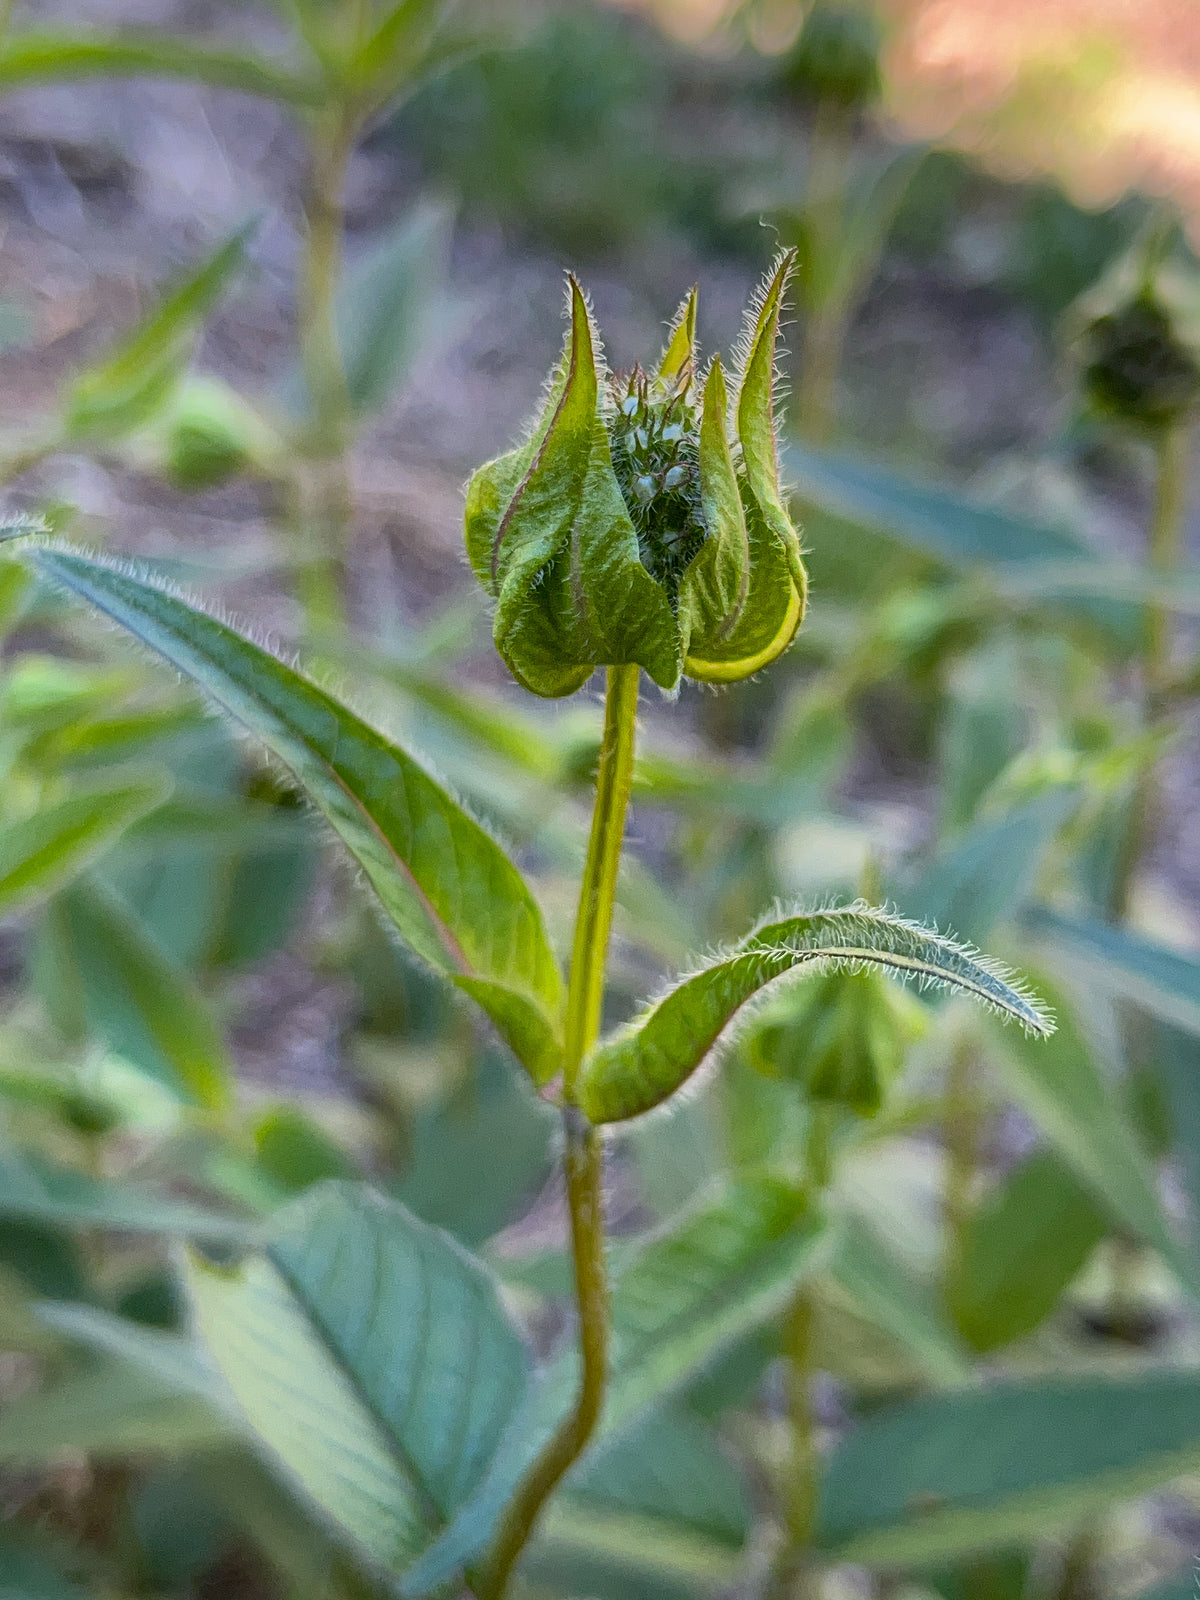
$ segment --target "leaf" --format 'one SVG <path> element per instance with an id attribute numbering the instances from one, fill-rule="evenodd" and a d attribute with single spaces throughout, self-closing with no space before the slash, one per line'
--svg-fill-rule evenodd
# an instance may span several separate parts
<path id="1" fill-rule="evenodd" d="M 131 823 L 151 811 L 167 797 L 170 785 L 163 779 L 151 778 L 77 791 L 26 816 L 0 826 L 0 914 L 9 915 L 25 909 L 62 886 L 114 843 Z"/>
<path id="2" fill-rule="evenodd" d="M 347 389 L 356 411 L 376 411 L 404 381 L 430 330 L 431 303 L 443 284 L 454 214 L 446 204 L 428 201 L 414 206 L 350 276 L 337 310 Z"/>
<path id="3" fill-rule="evenodd" d="M 1172 1148 L 1188 1198 L 1191 1253 L 1200 1270 L 1200 1047 L 1193 1038 L 1176 1030 L 1160 1026 L 1156 1031 L 1155 1050 L 1152 1058 L 1161 1076 L 1172 1130 Z"/>
<path id="4" fill-rule="evenodd" d="M 85 1452 L 108 1457 L 151 1451 L 187 1452 L 227 1440 L 233 1430 L 231 1422 L 204 1399 L 181 1392 L 175 1384 L 121 1361 L 102 1361 L 66 1375 L 48 1388 L 11 1400 L 0 1413 L 0 1463 L 9 1466 L 44 1466 L 65 1452 Z"/>
<path id="5" fill-rule="evenodd" d="M 155 584 L 63 548 L 47 547 L 29 551 L 38 570 L 92 603 L 185 673 L 286 764 L 358 860 L 389 916 L 410 948 L 481 1005 L 538 1083 L 550 1080 L 558 1067 L 557 1025 L 562 1003 L 562 979 L 537 906 L 524 880 L 493 839 L 414 760 L 310 681 L 225 625 Z"/>
<path id="6" fill-rule="evenodd" d="M 707 1197 L 643 1244 L 615 1277 L 612 1289 L 612 1370 L 602 1432 L 615 1434 L 664 1397 L 678 1390 L 745 1334 L 782 1312 L 799 1282 L 818 1269 L 829 1237 L 825 1222 L 805 1193 L 769 1177 L 736 1180 Z"/>
<path id="7" fill-rule="evenodd" d="M 549 1176 L 553 1122 L 550 1112 L 492 1051 L 481 1059 L 474 1075 L 455 1096 L 421 1113 L 411 1132 L 411 1149 L 397 1197 L 424 1220 L 449 1230 L 470 1248 L 477 1247 L 514 1219 L 521 1199 L 531 1199 Z M 470 1182 L 461 1182 L 462 1174 L 471 1174 Z"/>
<path id="8" fill-rule="evenodd" d="M 49 30 L 23 30 L 7 34 L 0 51 L 0 89 L 10 89 L 34 83 L 69 81 L 97 77 L 160 76 L 183 77 L 217 86 L 303 105 L 320 103 L 321 85 L 242 51 L 214 49 L 164 33 L 128 31 L 114 37 L 82 37 L 77 33 L 56 33 Z"/>
<path id="9" fill-rule="evenodd" d="M 264 1251 L 231 1270 L 193 1260 L 187 1276 L 199 1330 L 257 1434 L 320 1507 L 372 1560 L 397 1573 L 425 1548 L 481 1482 L 527 1386 L 528 1357 L 485 1269 L 449 1238 L 363 1186 L 321 1185 L 278 1216 Z"/>
<path id="10" fill-rule="evenodd" d="M 243 264 L 252 225 L 246 225 L 231 236 L 172 292 L 100 363 L 89 368 L 73 380 L 63 401 L 64 423 L 70 434 L 117 436 L 143 423 L 168 395 L 189 361 L 200 327 Z M 0 53 L 0 78 L 3 82 L 3 57 Z"/>
<path id="11" fill-rule="evenodd" d="M 916 879 L 906 884 L 898 897 L 917 920 L 952 931 L 955 937 L 975 942 L 985 940 L 999 923 L 1015 914 L 1032 891 L 1044 854 L 1071 809 L 1075 796 L 1070 790 L 1053 789 L 996 817 L 982 818 L 962 838 L 937 854 Z"/>
<path id="12" fill-rule="evenodd" d="M 48 1553 L 39 1549 L 28 1537 L 13 1527 L 0 1543 L 0 1600 L 88 1600 L 85 1591 L 62 1575 L 51 1561 Z"/>
<path id="13" fill-rule="evenodd" d="M 955 942 L 885 910 L 873 909 L 860 902 L 846 908 L 794 915 L 763 923 L 726 955 L 681 983 L 615 1035 L 601 1042 L 581 1067 L 577 1102 L 594 1123 L 617 1121 L 642 1114 L 672 1095 L 702 1063 L 740 1008 L 776 979 L 797 969 L 854 971 L 877 966 L 892 976 L 950 987 L 968 995 L 1040 1036 L 1052 1027 L 1042 1009 L 990 963 Z"/>
<path id="14" fill-rule="evenodd" d="M 235 1238 L 245 1230 L 235 1220 L 177 1200 L 146 1186 L 107 1178 L 100 1180 L 13 1148 L 0 1151 L 0 1216 L 24 1218 L 79 1229 L 105 1228 L 125 1232 L 171 1235 L 216 1240 Z"/>
<path id="15" fill-rule="evenodd" d="M 1134 1497 L 1200 1468 L 1200 1385 L 1194 1373 L 1156 1373 L 1121 1382 L 1103 1379 L 990 1385 L 979 1390 L 919 1400 L 883 1412 L 861 1424 L 832 1452 L 821 1488 L 818 1543 L 831 1560 L 904 1568 L 1028 1542 L 1047 1532 L 1074 1526 L 1118 1500 Z"/>
<path id="16" fill-rule="evenodd" d="M 828 1276 L 852 1301 L 857 1311 L 869 1322 L 898 1341 L 934 1383 L 949 1386 L 965 1383 L 970 1377 L 970 1363 L 953 1330 L 946 1323 L 926 1285 L 909 1273 L 884 1245 L 873 1229 L 859 1219 L 849 1218 L 839 1227 Z"/>
<path id="17" fill-rule="evenodd" d="M 537 1537 L 522 1559 L 522 1575 L 528 1578 L 530 1595 L 586 1595 L 591 1600 L 691 1600 L 698 1595 L 723 1596 L 734 1591 L 743 1566 L 739 1556 L 722 1543 L 688 1529 L 626 1511 L 579 1504 L 561 1496 L 550 1503 Z"/>
<path id="18" fill-rule="evenodd" d="M 1071 960 L 1102 981 L 1111 992 L 1144 1008 L 1154 1015 L 1192 1034 L 1200 1034 L 1200 962 L 1129 931 L 1039 905 L 1029 910 L 1024 919 L 1025 926 L 1034 937 L 1060 947 Z"/>
<path id="19" fill-rule="evenodd" d="M 80 879 L 56 899 L 49 916 L 50 949 L 61 979 L 77 983 L 88 1024 L 119 1054 L 198 1104 L 219 1108 L 229 1103 L 232 1092 L 232 1066 L 210 1009 L 187 975 L 176 967 L 115 894 L 93 881 Z"/>
<path id="20" fill-rule="evenodd" d="M 1055 1007 L 1058 1026 L 1055 1035 L 1034 1049 L 1027 1040 L 1011 1034 L 996 1039 L 996 1055 L 1010 1091 L 1068 1165 L 1125 1228 L 1160 1251 L 1176 1271 L 1189 1272 L 1165 1220 L 1154 1176 L 1133 1130 L 1082 1033 L 1069 999 L 1038 979 Z"/>
<path id="21" fill-rule="evenodd" d="M 1055 1154 L 1037 1151 L 1006 1175 L 998 1187 L 968 1218 L 946 1286 L 947 1300 L 957 1328 L 975 1352 L 986 1353 L 1033 1332 L 1052 1311 L 1110 1227 L 1108 1215 L 1095 1199 L 1092 1188 L 1082 1184 Z"/>
<path id="22" fill-rule="evenodd" d="M 999 566 L 1038 561 L 1090 560 L 1093 554 L 1087 545 L 1064 529 L 1044 525 L 991 508 L 947 489 L 915 482 L 872 463 L 792 445 L 785 452 L 785 471 L 796 495 L 829 514 L 897 536 L 938 560 L 960 569 L 982 563 Z"/>
<path id="23" fill-rule="evenodd" d="M 824 1222 L 803 1193 L 771 1177 L 756 1177 L 734 1182 L 712 1193 L 632 1251 L 613 1280 L 611 1308 L 613 1346 L 608 1394 L 592 1455 L 614 1447 L 656 1407 L 681 1389 L 745 1335 L 780 1314 L 800 1281 L 822 1269 L 827 1235 Z M 571 1349 L 552 1363 L 511 1428 L 479 1490 L 405 1579 L 404 1594 L 419 1594 L 438 1587 L 485 1548 L 512 1493 L 571 1402 L 576 1386 L 577 1357 Z M 587 1456 L 577 1472 L 587 1471 Z"/>
<path id="24" fill-rule="evenodd" d="M 570 1483 L 569 1499 L 590 1513 L 620 1510 L 660 1521 L 667 1528 L 690 1529 L 729 1549 L 741 1549 L 750 1533 L 752 1515 L 745 1477 L 723 1449 L 715 1429 L 677 1403 L 653 1411 L 611 1447 L 589 1455 Z"/>

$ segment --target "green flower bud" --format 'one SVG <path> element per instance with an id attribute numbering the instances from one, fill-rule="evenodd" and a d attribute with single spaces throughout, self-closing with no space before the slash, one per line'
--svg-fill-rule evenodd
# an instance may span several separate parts
<path id="1" fill-rule="evenodd" d="M 764 1013 L 744 1046 L 748 1063 L 762 1074 L 800 1082 L 812 1100 L 841 1105 L 865 1117 L 877 1115 L 888 1087 L 899 1072 L 907 1047 L 924 1031 L 924 1011 L 911 995 L 875 972 L 831 973 L 797 984 Z"/>
<path id="2" fill-rule="evenodd" d="M 1162 243 L 1154 238 L 1137 244 L 1080 302 L 1073 315 L 1082 389 L 1092 407 L 1101 415 L 1152 433 L 1171 426 L 1200 404 L 1200 280 L 1177 261 L 1162 259 Z"/>
<path id="3" fill-rule="evenodd" d="M 881 31 L 877 16 L 865 5 L 849 0 L 822 0 L 810 12 L 782 71 L 786 86 L 810 99 L 831 101 L 848 110 L 868 106 L 878 99 L 881 89 L 879 58 Z"/>
<path id="4" fill-rule="evenodd" d="M 152 460 L 157 459 L 170 481 L 184 490 L 197 491 L 221 486 L 240 473 L 270 472 L 282 456 L 282 448 L 266 421 L 229 385 L 212 376 L 188 376 L 182 383 L 170 407 L 154 428 L 148 431 L 144 444 Z"/>
<path id="5" fill-rule="evenodd" d="M 799 540 L 779 484 L 774 398 L 775 351 L 783 294 L 795 256 L 782 256 L 750 310 L 732 403 L 719 357 L 701 379 L 696 373 L 695 291 L 681 305 L 656 370 L 619 378 L 607 372 L 582 290 L 569 279 L 570 332 L 540 415 L 525 445 L 478 469 L 467 488 L 466 543 L 473 569 L 496 603 L 494 635 L 497 648 L 519 683 L 545 697 L 577 691 L 598 666 L 637 664 L 663 689 L 674 690 L 683 674 L 710 682 L 744 679 L 775 659 L 789 645 L 803 617 L 806 583 Z"/>

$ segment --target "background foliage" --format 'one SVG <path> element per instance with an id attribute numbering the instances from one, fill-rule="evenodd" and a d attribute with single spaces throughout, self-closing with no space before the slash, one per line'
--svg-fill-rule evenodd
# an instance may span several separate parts
<path id="1" fill-rule="evenodd" d="M 0 560 L 0 1593 L 27 1600 L 452 1594 L 574 1379 L 555 1121 L 513 1053 L 542 1081 L 601 731 L 595 696 L 535 705 L 506 679 L 461 550 L 461 481 L 513 439 L 557 350 L 563 266 L 588 280 L 618 368 L 659 346 L 662 322 L 697 279 L 708 348 L 728 346 L 746 293 L 781 244 L 798 246 L 785 464 L 813 575 L 813 609 L 792 651 L 762 678 L 666 703 L 647 691 L 605 1021 L 620 1025 L 672 974 L 743 936 L 766 905 L 883 899 L 1026 970 L 1059 1021 L 1043 1042 L 940 994 L 835 971 L 777 993 L 671 1108 L 612 1130 L 613 1390 L 597 1441 L 557 1494 L 519 1573 L 529 1595 L 682 1597 L 904 1588 L 950 1600 L 1189 1594 L 1200 1535 L 1200 747 L 1191 457 L 1200 375 L 1191 63 L 1170 5 L 1048 7 L 941 5 L 481 6 L 15 4 L 0 34 L 0 449 L 8 508 L 238 617 L 284 655 L 254 729 L 292 769 L 266 763 L 186 687 L 65 595 L 63 557 Z M 455 901 L 417 838 L 408 882 L 374 840 L 379 802 L 392 844 L 444 791 L 439 814 L 464 858 L 490 863 L 494 832 L 536 884 L 547 927 L 511 884 L 495 906 Z M 236 652 L 216 670 L 183 625 L 174 660 L 227 704 L 245 689 Z M 359 723 L 319 742 L 327 690 L 429 763 L 391 764 Z M 428 969 L 447 969 L 440 917 L 468 952 L 455 984 L 485 1002 L 493 1028 Z M 413 963 L 365 901 L 358 869 L 426 962 Z M 795 1568 L 788 1534 L 811 1523 L 818 1567 Z M 293 651 L 323 686 L 295 697 Z M 955 23 L 958 53 L 921 52 Z"/>

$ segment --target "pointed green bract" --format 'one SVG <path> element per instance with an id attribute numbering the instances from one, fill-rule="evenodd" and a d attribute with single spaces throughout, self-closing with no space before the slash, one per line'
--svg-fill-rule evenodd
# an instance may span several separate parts
<path id="1" fill-rule="evenodd" d="M 727 391 L 720 359 L 714 358 L 704 389 L 699 442 L 700 494 L 708 532 L 703 546 L 687 570 L 680 588 L 680 613 L 689 634 L 689 655 L 707 656 L 721 651 L 744 612 L 750 581 L 750 546 L 732 454 L 726 432 Z"/>
<path id="2" fill-rule="evenodd" d="M 672 322 L 666 346 L 658 366 L 658 376 L 664 383 L 675 379 L 695 365 L 695 338 L 698 290 L 694 287 L 681 304 Z"/>
<path id="3" fill-rule="evenodd" d="M 1045 1012 L 984 959 L 951 940 L 886 911 L 860 905 L 787 917 L 763 924 L 725 956 L 685 980 L 619 1032 L 601 1043 L 582 1065 L 577 1092 L 578 1105 L 594 1123 L 620 1121 L 646 1112 L 674 1094 L 703 1062 L 743 1006 L 776 979 L 798 969 L 854 971 L 875 966 L 894 977 L 950 987 L 1015 1020 L 1034 1033 L 1048 1033 L 1052 1027 Z"/>
<path id="4" fill-rule="evenodd" d="M 476 998 L 537 1082 L 547 1081 L 558 1069 L 558 1023 L 562 999 L 561 975 L 532 895 L 516 868 L 489 835 L 415 760 L 310 681 L 224 623 L 154 583 L 77 552 L 47 545 L 29 552 L 36 569 L 107 614 L 180 669 L 287 765 L 357 859 L 402 939 L 429 965 Z"/>
<path id="5" fill-rule="evenodd" d="M 749 330 L 745 365 L 737 403 L 737 432 L 741 441 L 747 483 L 766 524 L 784 552 L 803 607 L 806 594 L 806 581 L 797 535 L 780 493 L 778 447 L 774 416 L 775 359 L 783 296 L 797 256 L 794 251 L 784 254 L 777 263 L 767 287 L 753 328 Z"/>

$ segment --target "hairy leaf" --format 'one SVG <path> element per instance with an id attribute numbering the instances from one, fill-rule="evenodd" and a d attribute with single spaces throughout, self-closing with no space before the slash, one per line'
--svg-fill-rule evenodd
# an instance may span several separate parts
<path id="1" fill-rule="evenodd" d="M 798 969 L 852 971 L 877 967 L 894 976 L 952 988 L 1017 1021 L 1032 1033 L 1047 1034 L 1052 1027 L 1044 1010 L 992 964 L 965 947 L 894 914 L 859 904 L 843 909 L 812 912 L 765 922 L 726 955 L 682 982 L 614 1036 L 601 1042 L 582 1067 L 578 1087 L 579 1105 L 594 1123 L 618 1121 L 646 1112 L 673 1094 L 702 1063 L 741 1008 L 774 980 Z"/>
<path id="2" fill-rule="evenodd" d="M 517 870 L 495 842 L 414 759 L 298 672 L 231 628 L 161 587 L 96 559 L 55 546 L 29 552 L 37 569 L 96 606 L 187 675 L 287 765 L 357 859 L 403 939 L 418 955 L 481 1004 L 537 1081 L 548 1081 L 558 1067 L 557 1023 L 562 1001 L 561 975 L 534 899 Z"/>

